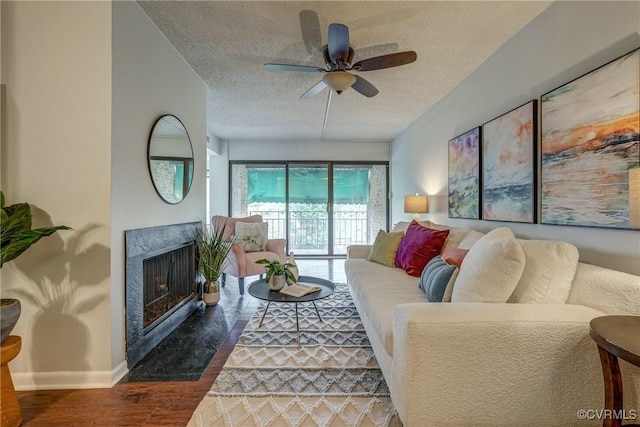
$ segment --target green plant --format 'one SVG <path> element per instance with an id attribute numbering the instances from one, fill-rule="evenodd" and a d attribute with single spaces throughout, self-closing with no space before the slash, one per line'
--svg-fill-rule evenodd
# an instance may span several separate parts
<path id="1" fill-rule="evenodd" d="M 43 237 L 49 236 L 59 230 L 71 230 L 71 228 L 66 226 L 54 226 L 32 229 L 31 214 L 30 204 L 26 203 L 19 203 L 8 206 L 5 206 L 5 198 L 4 193 L 0 190 L 1 219 L 0 224 L 0 268 L 7 262 L 15 259 Z"/>
<path id="2" fill-rule="evenodd" d="M 266 274 L 266 280 L 268 283 L 273 275 L 285 275 L 287 280 L 292 282 L 296 282 L 296 279 L 292 272 L 288 269 L 294 265 L 287 263 L 281 263 L 280 261 L 276 260 L 261 259 L 254 262 L 261 264 L 265 264 Z"/>
<path id="3" fill-rule="evenodd" d="M 224 262 L 230 252 L 233 241 L 225 241 L 224 236 L 226 227 L 226 223 L 216 231 L 211 229 L 208 229 L 204 223 L 197 233 L 196 243 L 198 250 L 198 270 L 207 282 L 205 291 L 214 292 L 218 292 L 219 288 L 218 279 L 221 275 Z"/>

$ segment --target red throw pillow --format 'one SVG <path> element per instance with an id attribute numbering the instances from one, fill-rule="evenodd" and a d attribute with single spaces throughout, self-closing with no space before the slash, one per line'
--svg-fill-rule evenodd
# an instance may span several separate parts
<path id="1" fill-rule="evenodd" d="M 427 263 L 434 257 L 439 255 L 448 236 L 450 230 L 436 230 L 421 226 L 416 221 L 412 221 L 406 231 L 405 235 L 398 248 L 395 259 L 396 266 L 403 269 L 411 276 L 420 277 L 423 270 Z"/>
<path id="2" fill-rule="evenodd" d="M 468 249 L 453 248 L 455 249 L 450 249 L 445 252 L 442 257 L 447 264 L 451 265 L 455 265 L 460 268 L 461 265 L 464 258 L 469 251 Z"/>

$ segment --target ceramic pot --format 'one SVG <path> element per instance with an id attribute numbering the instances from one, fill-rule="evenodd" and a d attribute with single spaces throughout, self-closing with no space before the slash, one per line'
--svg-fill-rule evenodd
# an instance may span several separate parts
<path id="1" fill-rule="evenodd" d="M 290 251 L 289 258 L 287 262 L 287 263 L 292 265 L 288 267 L 288 269 L 293 275 L 295 279 L 296 280 L 293 280 L 287 279 L 287 283 L 290 285 L 294 284 L 298 280 L 299 276 L 299 270 L 297 265 L 295 261 L 294 253 Z"/>
<path id="2" fill-rule="evenodd" d="M 286 283 L 286 276 L 284 275 L 274 275 L 276 274 L 272 275 L 268 283 L 268 285 L 271 290 L 278 291 L 284 287 Z"/>
<path id="3" fill-rule="evenodd" d="M 209 282 L 204 285 L 203 300 L 207 305 L 214 305 L 218 303 L 220 299 L 219 282 L 215 280 L 214 284 Z"/>
<path id="4" fill-rule="evenodd" d="M 292 273 L 295 278 L 295 281 L 293 281 L 289 279 L 287 279 L 287 283 L 290 285 L 294 284 L 298 279 L 299 277 L 299 271 L 297 265 L 290 267 L 287 269 Z"/>
<path id="5" fill-rule="evenodd" d="M 15 299 L 0 299 L 0 344 L 3 343 L 15 326 L 19 318 L 21 311 L 21 305 L 19 300 Z"/>

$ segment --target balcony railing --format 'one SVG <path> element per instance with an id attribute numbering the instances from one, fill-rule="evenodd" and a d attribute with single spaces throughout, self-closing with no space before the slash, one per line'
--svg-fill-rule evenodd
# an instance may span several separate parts
<path id="1" fill-rule="evenodd" d="M 288 245 L 290 249 L 309 253 L 328 253 L 328 245 L 329 221 L 327 213 L 319 211 L 289 211 L 290 219 L 290 230 Z M 369 220 L 367 211 L 333 211 L 333 236 L 334 254 L 346 253 L 346 247 L 350 245 L 368 243 L 369 229 Z M 250 210 L 249 215 L 260 214 L 269 225 L 269 238 L 286 238 L 286 211 L 258 211 Z"/>

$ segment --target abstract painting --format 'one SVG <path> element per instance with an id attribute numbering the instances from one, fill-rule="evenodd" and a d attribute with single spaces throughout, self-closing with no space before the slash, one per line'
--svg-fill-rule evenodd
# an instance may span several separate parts
<path id="1" fill-rule="evenodd" d="M 537 101 L 533 100 L 506 113 L 483 125 L 482 134 L 482 219 L 513 222 L 534 223 L 536 215 L 535 151 L 537 147 Z"/>
<path id="2" fill-rule="evenodd" d="M 450 218 L 480 219 L 480 150 L 481 128 L 477 127 L 449 141 L 448 149 L 449 165 L 448 198 L 448 212 Z"/>
<path id="3" fill-rule="evenodd" d="M 626 229 L 631 228 L 629 218 L 629 169 L 640 165 L 640 49 L 637 49 L 542 96 L 541 103 L 541 202 L 543 224 L 569 225 Z"/>

